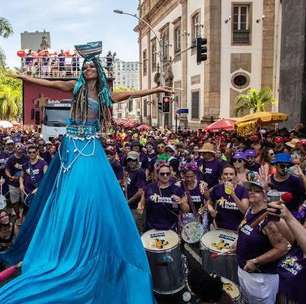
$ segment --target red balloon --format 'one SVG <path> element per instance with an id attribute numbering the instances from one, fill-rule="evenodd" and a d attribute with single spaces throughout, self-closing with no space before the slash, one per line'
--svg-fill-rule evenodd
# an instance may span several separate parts
<path id="1" fill-rule="evenodd" d="M 24 50 L 20 50 L 18 51 L 17 52 L 17 56 L 23 58 L 27 55 L 26 54 Z"/>

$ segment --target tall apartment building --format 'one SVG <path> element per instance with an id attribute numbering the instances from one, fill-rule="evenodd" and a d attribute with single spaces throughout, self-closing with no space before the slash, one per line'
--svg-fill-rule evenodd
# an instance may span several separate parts
<path id="1" fill-rule="evenodd" d="M 114 88 L 119 87 L 126 88 L 130 90 L 139 90 L 139 62 L 131 61 L 124 61 L 117 59 L 115 59 L 113 66 Z M 113 112 L 114 118 L 128 118 L 140 120 L 140 103 L 139 99 L 132 99 L 113 105 Z"/>
<path id="2" fill-rule="evenodd" d="M 154 125 L 166 125 L 170 127 L 174 126 L 178 109 L 188 109 L 188 114 L 180 115 L 178 123 L 194 128 L 200 127 L 219 117 L 231 117 L 235 115 L 235 99 L 237 95 L 251 88 L 271 87 L 278 98 L 278 78 L 280 62 L 280 36 L 281 2 L 276 0 L 140 0 L 139 7 L 139 16 L 150 24 L 151 28 L 144 22 L 140 21 L 136 29 L 139 34 L 139 55 L 142 66 L 140 74 L 140 86 L 142 90 L 156 86 L 156 82 L 161 63 L 166 71 L 165 79 L 174 85 L 176 97 L 170 108 L 170 113 L 165 115 L 158 110 L 159 95 L 142 98 L 142 115 L 145 121 Z M 198 65 L 196 61 L 196 49 L 192 47 L 197 37 L 205 37 L 208 41 L 208 60 Z M 162 56 L 159 55 L 162 46 Z"/>
<path id="3" fill-rule="evenodd" d="M 42 32 L 37 31 L 33 32 L 30 32 L 26 31 L 20 34 L 21 36 L 21 49 L 31 49 L 34 51 L 40 50 L 42 49 L 51 48 L 51 37 L 50 32 L 46 32 L 45 30 Z"/>

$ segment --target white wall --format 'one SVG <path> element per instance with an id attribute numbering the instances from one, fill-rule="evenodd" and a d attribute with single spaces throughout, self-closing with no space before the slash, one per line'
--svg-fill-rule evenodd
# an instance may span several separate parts
<path id="1" fill-rule="evenodd" d="M 196 57 L 196 50 L 193 55 L 191 50 L 188 51 L 187 62 L 187 106 L 189 109 L 188 119 L 188 123 L 190 122 L 199 123 L 201 119 L 204 115 L 204 69 L 203 67 L 205 63 L 197 64 Z M 204 1 L 192 0 L 188 2 L 188 21 L 187 26 L 189 35 L 188 38 L 188 43 L 187 47 L 191 47 L 192 23 L 192 14 L 200 8 L 201 25 L 203 25 L 205 16 L 204 9 Z M 191 118 L 192 90 L 196 90 L 198 89 L 200 90 L 200 94 L 199 98 L 200 98 L 199 120 L 191 120 Z M 191 85 L 191 77 L 195 76 L 200 74 L 201 82 L 198 84 Z M 205 36 L 205 32 L 203 27 L 201 27 L 201 36 L 203 37 Z"/>

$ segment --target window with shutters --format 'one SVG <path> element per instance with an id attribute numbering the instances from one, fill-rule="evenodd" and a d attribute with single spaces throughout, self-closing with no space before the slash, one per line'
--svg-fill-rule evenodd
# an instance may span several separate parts
<path id="1" fill-rule="evenodd" d="M 199 119 L 200 117 L 199 110 L 200 112 L 200 103 L 199 105 L 200 99 L 200 92 L 198 91 L 194 91 L 192 92 L 191 109 L 191 119 Z"/>
<path id="2" fill-rule="evenodd" d="M 148 61 L 147 54 L 147 49 L 146 49 L 144 50 L 143 51 L 143 76 L 146 76 L 147 74 L 147 65 Z"/>
<path id="3" fill-rule="evenodd" d="M 233 4 L 233 11 L 232 32 L 232 36 L 233 44 L 250 44 L 251 42 L 251 30 L 250 32 L 251 24 L 251 13 L 250 15 L 251 8 L 250 4 Z"/>
<path id="4" fill-rule="evenodd" d="M 151 60 L 152 68 L 152 72 L 156 72 L 157 66 L 157 45 L 156 38 L 152 40 L 151 45 Z"/>

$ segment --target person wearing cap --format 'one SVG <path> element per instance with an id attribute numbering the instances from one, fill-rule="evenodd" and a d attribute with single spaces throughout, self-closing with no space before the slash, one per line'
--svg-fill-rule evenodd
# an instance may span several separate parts
<path id="1" fill-rule="evenodd" d="M 246 149 L 248 150 L 244 151 L 245 157 L 247 162 L 246 167 L 249 171 L 259 172 L 260 166 L 260 164 L 256 162 L 256 157 L 257 155 L 255 150 L 253 149 Z"/>
<path id="2" fill-rule="evenodd" d="M 303 181 L 301 178 L 290 174 L 289 169 L 292 165 L 292 160 L 290 154 L 282 152 L 284 153 L 277 153 L 272 163 L 274 164 L 276 169 L 275 173 L 271 177 L 271 189 L 274 189 L 280 192 L 288 192 L 292 193 L 293 197 L 288 207 L 290 211 L 298 211 L 299 207 L 303 202 L 305 198 L 305 189 Z"/>
<path id="3" fill-rule="evenodd" d="M 280 136 L 276 136 L 274 139 L 274 145 L 275 143 L 274 151 L 277 153 L 283 152 L 285 148 L 284 143 L 284 138 Z"/>
<path id="4" fill-rule="evenodd" d="M 239 184 L 243 184 L 246 180 L 248 171 L 250 171 L 246 169 L 246 158 L 244 152 L 240 151 L 238 151 L 233 155 L 232 160 L 233 166 L 235 167 L 237 174 L 237 179 Z"/>
<path id="5" fill-rule="evenodd" d="M 148 167 L 148 161 L 147 157 L 143 151 L 141 150 L 142 146 L 140 142 L 137 140 L 133 140 L 131 144 L 131 151 L 135 151 L 135 152 L 139 153 L 139 157 L 140 165 L 143 170 L 146 170 Z"/>
<path id="6" fill-rule="evenodd" d="M 208 202 L 208 209 L 212 218 L 214 219 L 214 225 L 216 228 L 232 230 L 233 231 L 237 231 L 239 225 L 245 213 L 249 206 L 248 199 L 248 195 L 247 191 L 244 186 L 237 184 L 237 180 L 236 171 L 234 167 L 230 164 L 226 164 L 223 169 L 222 174 L 222 181 L 211 189 L 210 194 L 210 198 Z"/>
<path id="7" fill-rule="evenodd" d="M 7 156 L 12 156 L 14 154 L 15 150 L 14 142 L 13 140 L 9 138 L 8 140 L 7 138 L 5 145 L 6 143 L 5 150 L 5 152 L 9 155 Z"/>
<path id="8" fill-rule="evenodd" d="M 10 201 L 16 214 L 17 218 L 20 218 L 19 205 L 21 203 L 22 197 L 21 191 L 19 187 L 20 186 L 19 181 L 22 171 L 22 167 L 28 160 L 26 156 L 23 152 L 23 146 L 20 142 L 15 145 L 15 153 L 11 156 L 9 158 L 6 165 L 5 169 L 5 173 L 8 179 L 9 193 Z"/>
<path id="9" fill-rule="evenodd" d="M 215 145 L 208 142 L 205 142 L 202 147 L 202 148 L 197 152 L 202 153 L 203 157 L 202 169 L 203 177 L 204 181 L 207 183 L 209 188 L 211 188 L 216 185 L 218 184 L 220 178 L 222 173 L 223 165 L 221 161 L 216 159 L 215 157 L 216 151 Z"/>
<path id="10" fill-rule="evenodd" d="M 177 159 L 176 149 L 174 145 L 168 144 L 165 148 L 165 152 L 168 156 L 168 161 L 172 169 L 173 174 L 176 176 L 178 175 L 179 164 L 180 164 L 178 157 Z"/>
<path id="11" fill-rule="evenodd" d="M 270 304 L 275 303 L 279 285 L 279 277 L 277 273 L 277 262 L 288 252 L 288 242 L 282 235 L 275 224 L 267 215 L 267 202 L 264 190 L 264 186 L 260 179 L 259 174 L 253 172 L 249 172 L 245 185 L 249 192 L 249 197 L 250 207 L 247 211 L 243 220 L 239 226 L 236 252 L 238 264 L 238 275 L 241 291 L 245 296 L 249 304 L 258 304 L 256 303 Z"/>
<path id="12" fill-rule="evenodd" d="M 139 212 L 139 204 L 141 200 L 146 183 L 146 178 L 144 170 L 140 168 L 139 157 L 139 153 L 135 151 L 131 151 L 127 154 L 125 166 L 124 177 L 125 193 L 128 200 L 129 206 L 133 214 L 135 221 L 140 232 L 144 231 L 143 230 L 143 218 L 141 212 Z"/>

